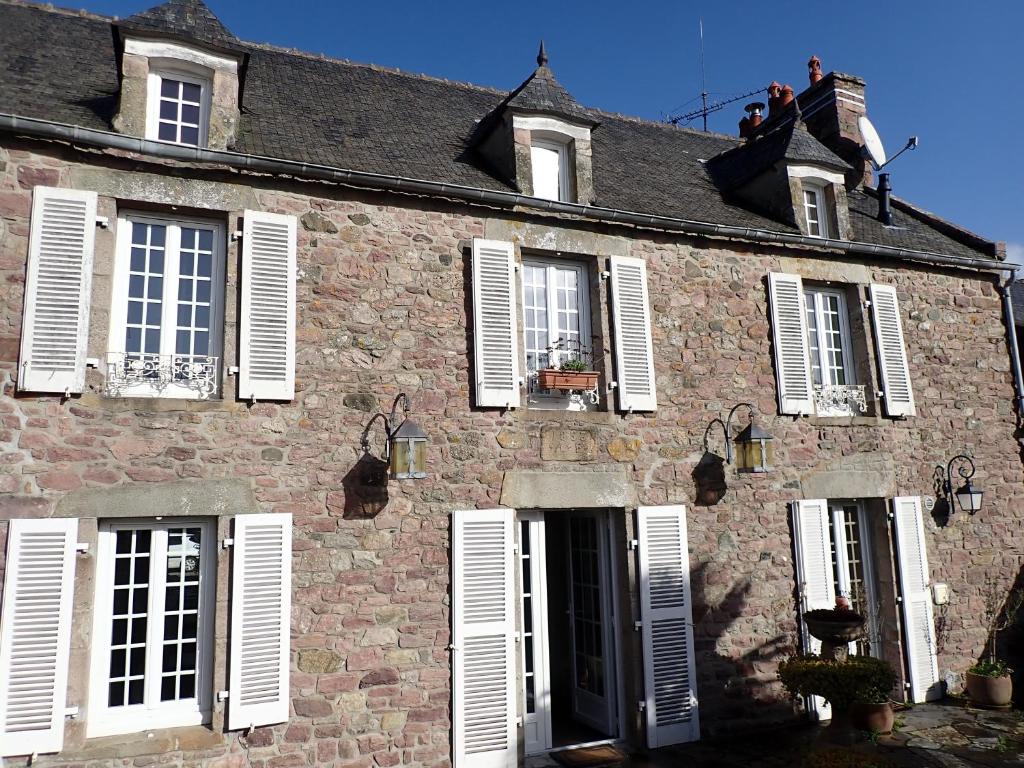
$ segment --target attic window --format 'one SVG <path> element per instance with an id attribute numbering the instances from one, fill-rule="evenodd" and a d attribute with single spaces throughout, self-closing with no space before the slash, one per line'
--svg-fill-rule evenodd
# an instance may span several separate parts
<path id="1" fill-rule="evenodd" d="M 832 236 L 830 225 L 830 214 L 828 206 L 828 201 L 824 186 L 805 181 L 803 185 L 804 210 L 806 218 L 807 234 L 814 237 L 828 238 Z"/>
<path id="2" fill-rule="evenodd" d="M 147 114 L 147 138 L 183 145 L 200 147 L 206 145 L 209 116 L 210 85 L 207 79 L 191 74 L 172 72 L 151 71 L 149 76 Z"/>
<path id="3" fill-rule="evenodd" d="M 567 143 L 547 138 L 534 138 L 531 142 L 531 157 L 533 192 L 534 197 L 556 201 L 571 202 L 571 188 L 569 170 L 570 161 Z"/>

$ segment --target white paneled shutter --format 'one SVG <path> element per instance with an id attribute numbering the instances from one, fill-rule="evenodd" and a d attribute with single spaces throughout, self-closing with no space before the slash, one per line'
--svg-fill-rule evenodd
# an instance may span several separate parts
<path id="1" fill-rule="evenodd" d="M 21 391 L 56 393 L 81 393 L 84 388 L 97 203 L 97 193 L 39 186 L 34 189 L 23 319 L 18 386 Z"/>
<path id="2" fill-rule="evenodd" d="M 239 395 L 241 399 L 293 400 L 295 387 L 295 351 L 297 236 L 297 222 L 294 216 L 246 210 L 244 216 L 242 251 L 239 370 Z"/>
<path id="3" fill-rule="evenodd" d="M 452 523 L 452 619 L 454 690 L 454 768 L 514 768 L 517 764 L 517 738 L 515 700 L 516 677 L 514 547 L 514 511 L 507 509 L 454 511 Z"/>
<path id="4" fill-rule="evenodd" d="M 795 501 L 792 505 L 794 538 L 795 542 L 801 635 L 805 652 L 817 654 L 821 652 L 821 642 L 810 635 L 802 617 L 803 613 L 810 610 L 834 608 L 836 600 L 832 561 L 828 503 L 825 499 Z M 814 696 L 806 700 L 808 711 L 817 716 L 819 720 L 831 719 L 831 707 L 823 698 Z"/>
<path id="5" fill-rule="evenodd" d="M 872 313 L 878 360 L 882 381 L 886 414 L 890 416 L 915 416 L 915 408 L 898 301 L 895 288 L 887 285 L 871 284 L 870 290 Z"/>
<path id="6" fill-rule="evenodd" d="M 616 364 L 618 410 L 629 411 L 655 411 L 657 407 L 655 374 L 651 333 L 651 316 L 645 262 L 639 258 L 614 256 L 610 258 L 611 293 Z"/>
<path id="7" fill-rule="evenodd" d="M 920 497 L 898 497 L 893 500 L 893 505 L 901 595 L 901 608 L 908 659 L 912 701 L 916 703 L 941 698 L 936 652 L 936 640 L 923 519 Z"/>
<path id="8" fill-rule="evenodd" d="M 779 407 L 782 414 L 802 415 L 815 413 L 807 336 L 805 305 L 801 276 L 795 274 L 769 273 L 769 289 Z"/>
<path id="9" fill-rule="evenodd" d="M 476 406 L 483 407 L 514 408 L 520 406 L 520 377 L 514 247 L 510 242 L 474 239 L 472 245 L 472 280 L 474 320 L 474 369 L 476 380 Z"/>
<path id="10" fill-rule="evenodd" d="M 234 730 L 285 722 L 289 716 L 290 621 L 291 591 L 291 536 L 292 516 L 288 513 L 269 513 L 236 516 L 232 568 L 228 728 Z"/>
<path id="11" fill-rule="evenodd" d="M 638 532 L 641 596 L 642 637 L 644 661 L 645 710 L 648 747 L 655 748 L 699 739 L 700 734 L 696 686 L 689 561 L 685 506 L 680 505 L 638 507 Z"/>
<path id="12" fill-rule="evenodd" d="M 60 752 L 63 745 L 75 567 L 77 519 L 16 519 L 9 522 L 7 558 L 0 631 L 0 757 Z"/>

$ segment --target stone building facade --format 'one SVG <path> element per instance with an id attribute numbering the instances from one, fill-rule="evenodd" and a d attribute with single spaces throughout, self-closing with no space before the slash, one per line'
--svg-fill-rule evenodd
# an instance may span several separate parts
<path id="1" fill-rule="evenodd" d="M 176 0 L 124 23 L 21 4 L 0 5 L 9 55 L 32 59 L 24 44 L 45 28 L 91 49 L 72 92 L 55 89 L 38 59 L 0 86 L 0 329 L 0 445 L 0 576 L 4 581 L 4 670 L 24 671 L 14 607 L 31 574 L 30 536 L 62 534 L 64 581 L 52 611 L 57 643 L 52 723 L 19 727 L 17 688 L 2 688 L 6 763 L 42 765 L 352 766 L 505 764 L 562 745 L 608 739 L 638 749 L 791 719 L 798 711 L 776 682 L 776 663 L 801 649 L 800 609 L 817 605 L 807 525 L 824 520 L 820 553 L 846 546 L 818 587 L 870 603 L 876 631 L 871 651 L 894 662 L 912 700 L 955 689 L 988 640 L 980 617 L 992 590 L 1006 591 L 1021 567 L 1022 476 L 999 247 L 895 200 L 896 227 L 876 223 L 874 191 L 844 182 L 860 161 L 841 142 L 827 148 L 778 101 L 760 137 L 744 142 L 585 110 L 555 81 L 545 58 L 524 86 L 508 95 L 237 42 L 197 0 Z M 216 244 L 178 242 L 179 289 L 187 254 L 212 256 L 212 300 L 188 299 L 222 316 L 219 328 L 190 315 L 191 333 L 219 334 L 208 392 L 170 394 L 194 383 L 192 371 L 140 373 L 121 344 L 126 300 L 154 303 L 152 294 L 132 294 L 131 275 L 153 276 L 163 241 L 132 239 L 142 226 L 194 233 L 210 223 Z M 26 372 L 25 329 L 42 206 L 65 190 L 93 194 L 96 215 L 78 354 L 83 379 L 53 391 Z M 843 296 L 844 371 L 865 393 L 863 406 L 789 414 L 780 295 L 770 275 L 792 276 Z M 530 378 L 527 270 L 559 269 L 560 259 L 579 266 L 589 326 L 597 389 L 576 399 L 539 391 Z M 281 221 L 294 232 L 294 342 L 284 353 L 291 368 L 260 391 L 252 276 L 259 225 Z M 185 93 L 178 91 L 177 141 L 145 140 L 144 80 L 176 46 L 198 50 L 217 63 L 206 142 L 183 142 Z M 480 256 L 489 243 L 508 246 L 514 365 L 511 408 L 484 390 L 479 338 L 494 320 L 480 304 Z M 292 78 L 327 91 L 366 82 L 395 121 L 367 139 L 354 109 L 276 133 L 268 88 Z M 283 610 L 284 645 L 255 668 L 283 662 L 284 697 L 244 703 L 243 629 L 250 608 L 257 622 Z M 386 480 L 380 421 L 401 392 L 429 437 L 425 479 Z M 745 474 L 724 462 L 720 418 L 747 402 L 774 438 L 770 472 Z M 418 98 L 448 118 L 461 107 L 459 131 L 476 160 L 421 154 L 423 138 L 405 130 Z M 986 500 L 976 516 L 952 508 L 935 471 L 961 452 L 972 456 Z M 265 523 L 285 544 L 275 564 L 291 583 L 247 603 L 248 554 L 271 551 L 255 532 Z M 531 137 L 563 130 L 571 140 L 554 154 L 573 169 L 553 200 L 541 197 L 543 154 L 531 155 Z M 472 622 L 479 598 L 504 617 L 504 646 L 474 667 Z M 922 584 L 948 584 L 948 602 L 928 600 L 923 623 L 896 602 L 914 603 L 911 542 L 919 532 L 928 561 Z M 667 584 L 682 610 L 668 647 L 678 662 L 657 666 L 657 586 Z M 629 390 L 630 319 L 651 352 L 646 401 Z M 797 97 L 804 108 L 838 90 L 864 92 L 858 79 L 832 74 Z M 873 285 L 893 288 L 900 345 L 888 346 Z M 900 410 L 885 353 L 903 348 L 912 395 Z M 658 561 L 657 521 L 682 522 L 683 546 Z M 641 261 L 643 310 L 631 316 L 621 270 Z M 809 167 L 823 186 L 819 232 L 799 184 Z M 493 519 L 510 541 L 473 550 L 475 521 Z M 198 610 L 199 626 L 153 639 L 160 616 L 184 621 Z M 490 662 L 511 676 L 506 689 L 477 692 Z M 506 731 L 474 732 L 474 717 L 494 705 Z M 119 617 L 150 622 L 134 640 L 117 640 Z M 170 668 L 173 699 L 199 702 L 188 711 L 162 711 Z M 125 269 L 125 251 L 148 247 L 148 267 Z M 165 653 L 170 642 L 178 654 L 169 667 L 134 655 Z M 187 604 L 194 584 L 198 608 L 171 609 L 172 587 Z M 507 594 L 486 598 L 504 564 Z M 523 582 L 525 570 L 551 581 L 531 590 Z M 552 701 L 546 713 L 533 697 L 543 683 Z M 242 102 L 221 92 L 245 77 Z M 117 562 L 148 571 L 122 580 Z M 658 160 L 691 152 L 686 168 Z M 545 542 L 547 561 L 527 561 Z M 144 67 L 137 57 L 164 45 Z M 406 165 L 388 175 L 385 157 Z"/>

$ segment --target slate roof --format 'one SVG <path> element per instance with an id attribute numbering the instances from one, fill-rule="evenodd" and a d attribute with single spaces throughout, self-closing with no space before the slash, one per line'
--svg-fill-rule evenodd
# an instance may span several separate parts
<path id="1" fill-rule="evenodd" d="M 542 41 L 537 59 L 538 67 L 519 87 L 510 93 L 498 109 L 507 108 L 517 111 L 555 115 L 568 118 L 592 125 L 597 123 L 592 113 L 581 106 L 557 80 L 548 65 L 548 58 Z"/>
<path id="2" fill-rule="evenodd" d="M 236 50 L 241 42 L 223 24 L 217 16 L 200 0 L 169 0 L 164 3 L 126 18 L 118 25 L 123 29 L 168 34 L 180 39 L 190 39 Z"/>
<path id="3" fill-rule="evenodd" d="M 741 186 L 777 163 L 783 161 L 818 164 L 843 172 L 850 170 L 850 165 L 812 136 L 802 121 L 794 118 L 781 118 L 779 123 L 768 123 L 763 131 L 755 135 L 751 140 L 716 157 L 709 164 L 709 169 L 722 190 L 733 190 Z"/>
<path id="4" fill-rule="evenodd" d="M 1011 287 L 1010 294 L 1014 312 L 1014 321 L 1017 328 L 1024 328 L 1024 281 L 1018 279 Z"/>
<path id="5" fill-rule="evenodd" d="M 235 151 L 354 170 L 495 190 L 515 191 L 490 171 L 471 143 L 480 121 L 517 95 L 564 111 L 563 95 L 572 98 L 553 78 L 536 72 L 516 94 L 242 42 L 249 54 Z M 595 205 L 653 215 L 799 234 L 793 226 L 739 204 L 721 191 L 707 170 L 707 160 L 742 146 L 740 139 L 587 109 L 588 118 L 599 122 L 592 134 Z M 0 112 L 109 131 L 117 104 L 118 76 L 113 19 L 0 0 Z M 894 227 L 884 228 L 875 220 L 876 202 L 869 191 L 855 190 L 848 195 L 854 240 L 954 255 L 992 256 L 992 244 L 894 200 Z M 181 31 L 181 11 L 196 7 L 200 0 L 170 0 L 157 17 Z M 224 26 L 197 12 L 183 16 L 209 37 Z M 39 45 L 52 39 L 61 45 Z"/>

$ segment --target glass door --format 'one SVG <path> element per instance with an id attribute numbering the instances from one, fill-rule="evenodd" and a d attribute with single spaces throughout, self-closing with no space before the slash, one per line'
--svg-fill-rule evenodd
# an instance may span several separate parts
<path id="1" fill-rule="evenodd" d="M 551 703 L 549 673 L 547 626 L 546 564 L 545 527 L 543 512 L 519 512 L 519 538 L 521 603 L 522 703 L 525 749 L 527 755 L 540 753 L 552 748 Z"/>
<path id="2" fill-rule="evenodd" d="M 579 721 L 605 734 L 613 733 L 613 693 L 615 674 L 611 651 L 611 619 L 609 558 L 607 528 L 595 513 L 576 512 L 569 520 L 570 611 L 572 643 L 573 696 L 573 716 Z"/>
<path id="3" fill-rule="evenodd" d="M 867 618 L 868 638 L 850 644 L 850 652 L 859 655 L 878 655 L 880 651 L 878 640 L 878 615 L 877 593 L 872 565 L 870 529 L 863 505 L 858 502 L 833 502 L 829 504 L 833 563 L 836 595 L 845 596 L 850 602 L 853 609 Z"/>

